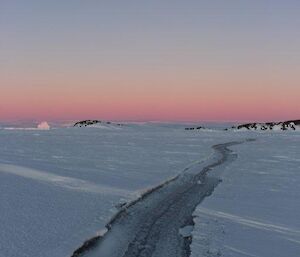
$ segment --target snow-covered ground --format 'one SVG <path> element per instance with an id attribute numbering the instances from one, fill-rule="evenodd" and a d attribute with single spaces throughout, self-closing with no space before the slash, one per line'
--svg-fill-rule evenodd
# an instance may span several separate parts
<path id="1" fill-rule="evenodd" d="M 268 248 L 275 251 L 274 242 L 283 251 L 291 253 L 288 257 L 299 250 L 299 225 L 300 207 L 297 201 L 300 180 L 299 167 L 299 132 L 269 132 L 265 133 L 204 130 L 198 131 L 185 131 L 183 126 L 153 124 L 126 125 L 120 129 L 82 128 L 67 128 L 44 130 L 0 130 L 0 257 L 40 257 L 67 257 L 87 239 L 93 236 L 102 229 L 116 211 L 115 207 L 118 203 L 135 199 L 142 192 L 181 172 L 188 166 L 197 161 L 205 159 L 212 153 L 211 145 L 247 138 L 257 138 L 256 142 L 232 147 L 240 157 L 222 174 L 224 180 L 215 191 L 195 212 L 199 217 L 195 219 L 196 223 L 192 248 L 194 256 L 200 256 L 200 251 L 211 252 L 220 251 L 226 256 L 242 256 L 241 252 L 249 253 L 253 256 L 281 256 L 277 250 L 277 255 L 267 252 Z"/>
<path id="2" fill-rule="evenodd" d="M 55 129 L 46 131 L 38 130 L 0 130 L 0 203 L 1 207 L 0 224 L 0 257 L 50 256 L 63 257 L 68 256 L 85 240 L 103 228 L 110 218 L 117 210 L 113 207 L 123 199 L 127 200 L 137 197 L 140 191 L 158 184 L 163 180 L 167 179 L 182 171 L 185 167 L 196 160 L 204 159 L 211 151 L 210 147 L 216 140 L 210 137 L 202 138 L 192 133 L 187 133 L 182 129 L 175 129 L 163 127 L 141 125 L 115 130 L 84 128 Z"/>
<path id="3" fill-rule="evenodd" d="M 193 233 L 192 257 L 205 256 L 215 256 L 238 257 L 242 256 L 261 257 L 300 257 L 300 186 L 300 133 L 259 133 L 256 142 L 231 147 L 238 153 L 238 159 L 229 166 L 224 171 L 220 171 L 223 180 L 215 190 L 213 194 L 202 202 L 195 212 L 195 229 Z"/>

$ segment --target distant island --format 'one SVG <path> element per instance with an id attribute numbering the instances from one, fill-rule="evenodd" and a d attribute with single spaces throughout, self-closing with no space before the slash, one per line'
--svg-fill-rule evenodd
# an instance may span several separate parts
<path id="1" fill-rule="evenodd" d="M 277 131 L 295 130 L 299 130 L 300 128 L 300 120 L 288 120 L 290 121 L 276 122 L 256 123 L 249 123 L 243 124 L 236 126 L 234 126 L 230 129 L 245 130 L 252 130 L 256 131 L 258 130 L 263 131 L 270 130 Z"/>

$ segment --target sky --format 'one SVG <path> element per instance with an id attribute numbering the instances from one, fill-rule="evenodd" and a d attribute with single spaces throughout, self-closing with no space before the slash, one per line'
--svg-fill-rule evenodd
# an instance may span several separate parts
<path id="1" fill-rule="evenodd" d="M 299 119 L 300 109 L 300 2 L 295 0 L 218 0 L 139 0 L 133 1 L 77 0 L 0 0 L 0 121 L 19 120 L 71 120 L 94 119 L 134 121 L 265 121 Z"/>

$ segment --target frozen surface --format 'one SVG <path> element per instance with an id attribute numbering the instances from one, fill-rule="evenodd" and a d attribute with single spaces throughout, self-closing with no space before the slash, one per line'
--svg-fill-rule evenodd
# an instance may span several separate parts
<path id="1" fill-rule="evenodd" d="M 214 256 L 237 257 L 243 256 L 262 257 L 280 257 L 284 256 L 295 257 L 300 256 L 300 204 L 299 200 L 300 192 L 300 134 L 292 133 L 261 133 L 257 135 L 257 141 L 249 144 L 244 144 L 232 147 L 238 154 L 238 159 L 223 171 L 220 171 L 223 181 L 218 186 L 210 197 L 205 199 L 195 212 L 195 219 L 196 225 L 193 233 L 192 256 Z"/>
<path id="2" fill-rule="evenodd" d="M 238 160 L 223 174 L 224 180 L 217 189 L 211 200 L 205 202 L 196 213 L 203 218 L 196 220 L 195 240 L 200 236 L 197 232 L 200 225 L 201 231 L 211 235 L 212 230 L 203 230 L 203 223 L 217 220 L 226 233 L 218 233 L 220 226 L 209 226 L 215 230 L 216 237 L 210 237 L 210 245 L 218 245 L 219 240 L 241 240 L 239 241 L 225 241 L 224 247 L 218 246 L 225 253 L 233 254 L 239 251 L 249 252 L 246 241 L 258 231 L 271 234 L 273 239 L 284 237 L 282 233 L 276 233 L 269 230 L 259 230 L 236 223 L 231 220 L 206 213 L 218 210 L 228 214 L 277 226 L 291 230 L 293 234 L 279 239 L 282 248 L 292 251 L 299 250 L 299 222 L 297 218 L 300 214 L 297 199 L 299 195 L 299 136 L 298 132 L 276 132 L 267 134 L 251 132 L 213 131 L 185 131 L 184 127 L 171 124 L 124 125 L 121 129 L 82 128 L 70 128 L 43 130 L 0 130 L 0 257 L 68 257 L 84 241 L 102 230 L 110 218 L 117 210 L 115 205 L 134 199 L 142 192 L 181 172 L 188 166 L 196 162 L 207 158 L 212 152 L 211 145 L 252 137 L 259 138 L 257 142 L 233 148 L 240 154 Z M 241 228 L 248 233 L 240 233 Z M 254 231 L 251 235 L 249 229 Z"/>
<path id="3" fill-rule="evenodd" d="M 60 257 L 69 256 L 83 241 L 92 236 L 102 229 L 109 219 L 116 211 L 115 205 L 120 202 L 136 198 L 143 191 L 179 173 L 187 166 L 196 161 L 206 158 L 211 152 L 210 146 L 216 142 L 225 141 L 223 132 L 187 133 L 184 129 L 166 125 L 162 126 L 154 125 L 130 125 L 118 130 L 114 130 L 90 128 L 70 128 L 46 130 L 0 130 L 0 257 L 23 257 L 27 256 Z"/>

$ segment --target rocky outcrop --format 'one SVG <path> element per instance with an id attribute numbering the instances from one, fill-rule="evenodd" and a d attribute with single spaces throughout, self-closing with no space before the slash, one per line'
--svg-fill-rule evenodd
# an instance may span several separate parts
<path id="1" fill-rule="evenodd" d="M 186 127 L 185 130 L 197 130 L 206 129 L 204 127 L 200 126 L 196 127 Z"/>

